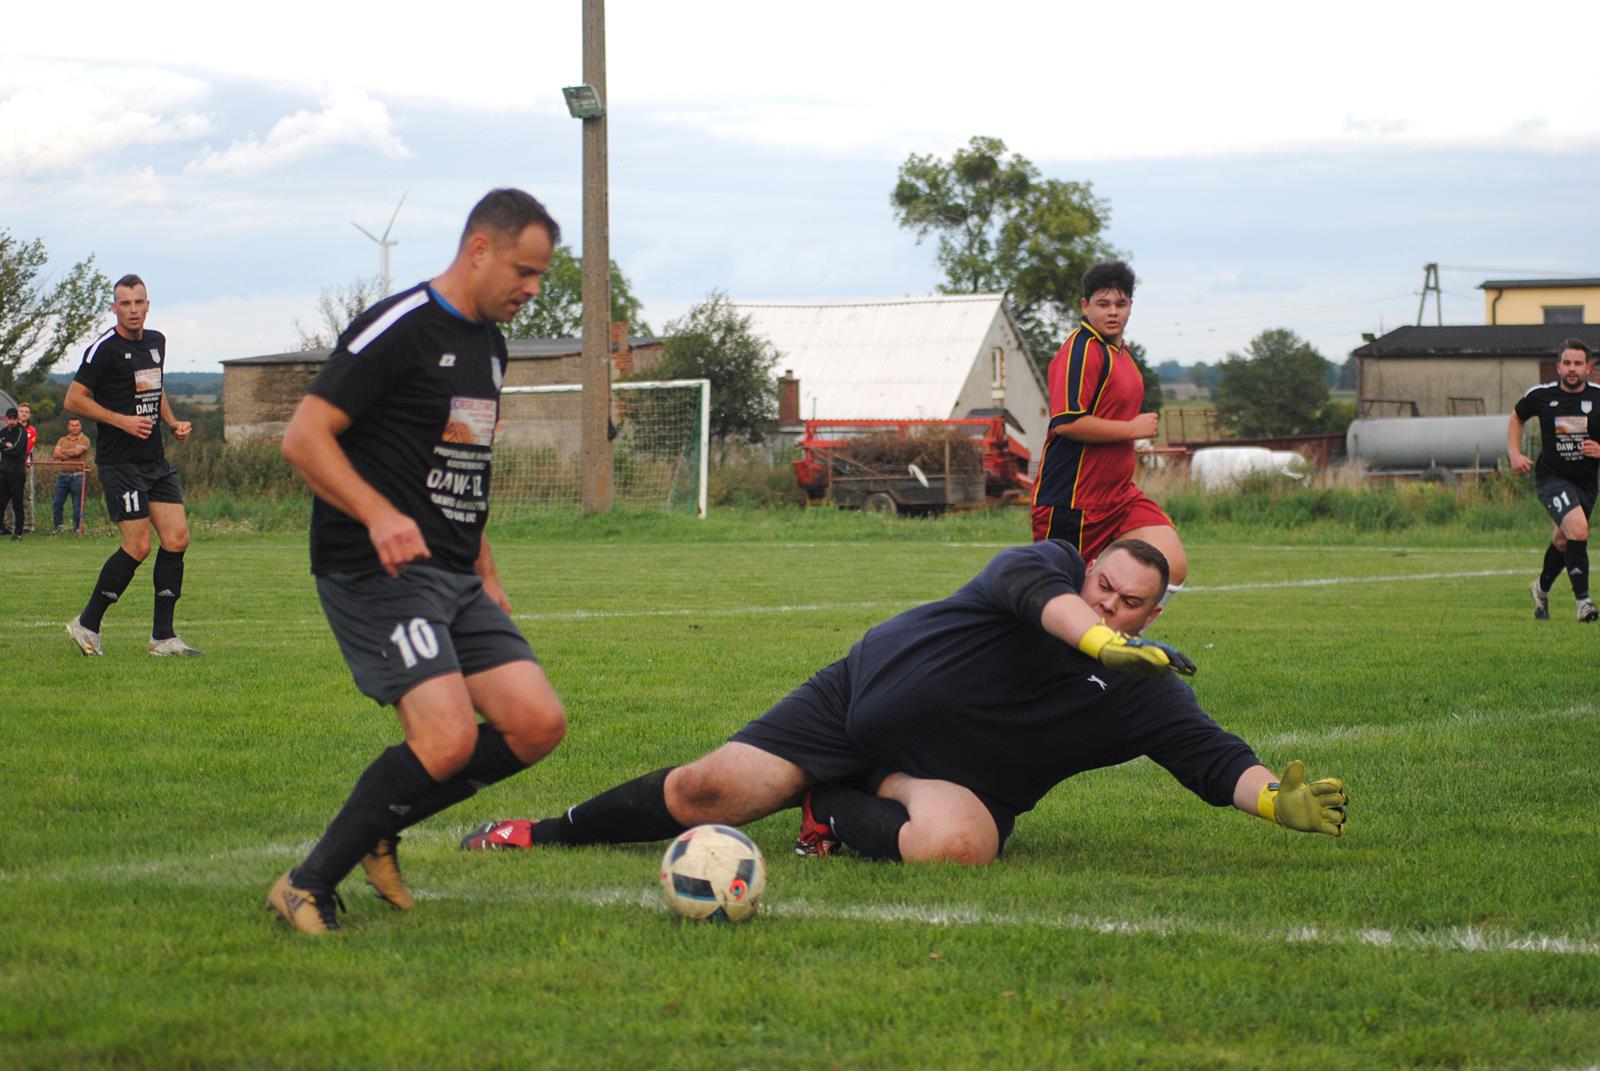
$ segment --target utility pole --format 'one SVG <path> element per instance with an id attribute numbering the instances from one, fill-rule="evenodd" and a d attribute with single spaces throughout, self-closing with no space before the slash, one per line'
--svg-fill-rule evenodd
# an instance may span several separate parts
<path id="1" fill-rule="evenodd" d="M 1421 326 L 1427 298 L 1430 292 L 1434 295 L 1436 310 L 1436 325 L 1442 326 L 1442 307 L 1441 290 L 1439 280 L 1439 268 L 1437 263 L 1427 263 L 1425 267 L 1425 275 L 1419 308 L 1417 325 Z"/>
<path id="2" fill-rule="evenodd" d="M 613 457 L 608 435 L 610 408 L 610 333 L 608 192 L 604 0 L 583 0 L 583 77 L 599 100 L 599 115 L 583 118 L 583 202 L 581 400 L 581 508 L 584 515 L 610 511 L 613 498 Z"/>

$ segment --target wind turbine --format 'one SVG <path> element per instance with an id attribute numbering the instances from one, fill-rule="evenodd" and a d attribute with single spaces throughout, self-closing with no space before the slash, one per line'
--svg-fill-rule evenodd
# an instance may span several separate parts
<path id="1" fill-rule="evenodd" d="M 380 267 L 382 282 L 382 296 L 388 296 L 392 291 L 389 261 L 389 250 L 398 242 L 389 238 L 394 223 L 409 191 L 405 191 L 402 196 L 381 238 L 377 237 L 358 224 L 352 221 L 352 225 L 365 236 L 377 243 L 380 249 Z"/>

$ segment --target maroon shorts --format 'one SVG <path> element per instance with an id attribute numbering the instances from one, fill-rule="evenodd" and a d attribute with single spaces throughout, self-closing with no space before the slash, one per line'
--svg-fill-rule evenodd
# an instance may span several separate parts
<path id="1" fill-rule="evenodd" d="M 1032 535 L 1035 542 L 1052 538 L 1068 542 L 1078 549 L 1085 562 L 1092 561 L 1109 544 L 1132 530 L 1143 527 L 1175 527 L 1172 521 L 1155 502 L 1135 487 L 1130 495 L 1112 507 L 1105 509 L 1074 509 L 1067 507 L 1035 506 L 1032 511 Z"/>

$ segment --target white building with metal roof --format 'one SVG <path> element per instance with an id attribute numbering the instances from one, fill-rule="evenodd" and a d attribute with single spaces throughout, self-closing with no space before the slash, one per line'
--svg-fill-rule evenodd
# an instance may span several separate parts
<path id="1" fill-rule="evenodd" d="M 769 341 L 780 354 L 775 370 L 799 380 L 800 419 L 944 419 L 965 417 L 974 410 L 1004 408 L 1020 427 L 1020 438 L 1037 457 L 1047 423 L 1047 393 L 1043 378 L 1031 361 L 1001 294 L 980 294 L 856 301 L 798 302 L 731 302 L 735 311 L 749 318 L 753 332 Z"/>

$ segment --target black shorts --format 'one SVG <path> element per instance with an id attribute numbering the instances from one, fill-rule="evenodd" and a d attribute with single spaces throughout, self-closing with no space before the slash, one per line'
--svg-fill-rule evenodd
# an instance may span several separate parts
<path id="1" fill-rule="evenodd" d="M 839 782 L 873 793 L 890 774 L 899 772 L 921 777 L 917 772 L 898 768 L 892 756 L 877 757 L 860 749 L 848 735 L 847 722 L 850 694 L 847 661 L 841 660 L 827 666 L 755 720 L 748 723 L 729 738 L 789 761 L 822 782 Z M 1001 849 L 1012 832 L 1018 810 L 969 787 L 989 812 L 997 828 Z"/>
<path id="2" fill-rule="evenodd" d="M 1539 479 L 1536 484 L 1536 494 L 1554 523 L 1559 526 L 1564 516 L 1575 508 L 1581 508 L 1586 519 L 1592 513 L 1596 500 L 1596 489 L 1583 489 L 1572 482 L 1557 477 L 1547 476 Z"/>
<path id="3" fill-rule="evenodd" d="M 316 585 L 327 619 L 360 691 L 382 705 L 391 705 L 427 679 L 457 673 L 468 676 L 516 661 L 537 661 L 534 652 L 508 615 L 484 591 L 481 577 L 415 564 L 395 578 L 380 570 L 316 576 Z"/>
<path id="4" fill-rule="evenodd" d="M 169 462 L 163 459 L 156 461 L 101 465 L 99 471 L 109 518 L 113 522 L 149 518 L 149 502 L 183 504 L 181 481 Z"/>

